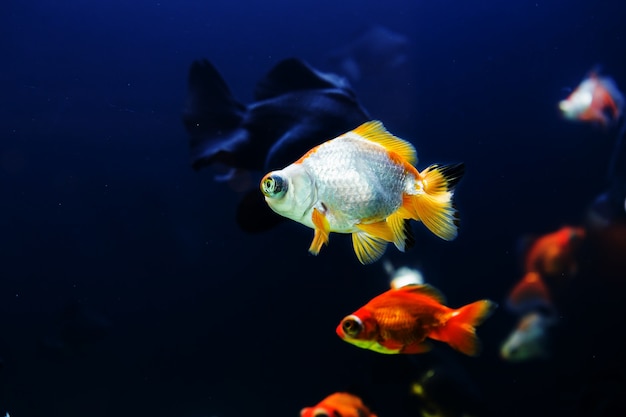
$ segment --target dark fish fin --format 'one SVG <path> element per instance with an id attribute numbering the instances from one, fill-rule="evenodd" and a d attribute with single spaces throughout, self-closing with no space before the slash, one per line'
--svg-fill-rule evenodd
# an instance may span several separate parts
<path id="1" fill-rule="evenodd" d="M 446 178 L 449 190 L 454 189 L 463 176 L 465 172 L 465 167 L 464 163 L 455 163 L 457 164 L 446 165 L 441 167 L 440 171 L 442 175 Z"/>
<path id="2" fill-rule="evenodd" d="M 244 141 L 242 132 L 237 132 L 247 108 L 235 99 L 227 85 L 215 67 L 207 60 L 193 61 L 189 70 L 188 79 L 188 93 L 187 104 L 182 116 L 184 124 L 189 135 L 192 161 L 193 166 L 197 169 L 214 161 L 229 163 L 226 156 L 237 148 Z"/>
<path id="3" fill-rule="evenodd" d="M 193 61 L 188 76 L 188 102 L 183 117 L 186 128 L 190 132 L 212 132 L 218 129 L 231 128 L 237 127 L 240 123 L 247 108 L 235 99 L 227 85 L 215 67 L 207 60 Z"/>
<path id="4" fill-rule="evenodd" d="M 245 232 L 253 234 L 265 232 L 272 229 L 286 219 L 272 211 L 266 203 L 262 194 L 258 189 L 250 191 L 244 195 L 237 208 L 236 215 L 236 221 L 240 228 Z"/>
<path id="5" fill-rule="evenodd" d="M 403 225 L 405 236 L 405 250 L 411 249 L 415 244 L 415 239 L 410 219 L 404 219 L 404 225 Z"/>
<path id="6" fill-rule="evenodd" d="M 280 62 L 269 71 L 265 77 L 258 82 L 255 91 L 255 99 L 260 101 L 277 97 L 291 92 L 305 90 L 336 89 L 340 89 L 352 93 L 348 81 L 342 77 L 332 73 L 324 73 L 316 70 L 300 59 L 294 58 L 289 58 Z"/>

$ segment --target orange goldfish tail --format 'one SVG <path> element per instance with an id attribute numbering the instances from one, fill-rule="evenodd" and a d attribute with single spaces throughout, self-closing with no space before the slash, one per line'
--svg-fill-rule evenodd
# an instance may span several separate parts
<path id="1" fill-rule="evenodd" d="M 476 356 L 480 351 L 480 342 L 475 333 L 475 327 L 481 324 L 487 318 L 491 315 L 497 306 L 497 304 L 489 300 L 481 300 L 462 307 L 452 312 L 450 317 L 443 329 L 441 329 L 438 339 L 447 343 L 453 348 L 470 356 Z"/>
<path id="2" fill-rule="evenodd" d="M 427 168 L 421 173 L 417 183 L 419 193 L 411 197 L 413 208 L 413 213 L 418 220 L 422 221 L 427 228 L 436 235 L 445 240 L 452 240 L 456 238 L 459 221 L 457 212 L 452 201 L 454 188 L 464 174 L 464 163 L 443 166 L 433 165 Z"/>

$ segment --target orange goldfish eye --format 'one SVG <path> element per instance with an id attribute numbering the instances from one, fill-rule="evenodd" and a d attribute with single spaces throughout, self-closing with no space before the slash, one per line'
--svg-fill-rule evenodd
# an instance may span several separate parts
<path id="1" fill-rule="evenodd" d="M 363 329 L 363 324 L 359 318 L 353 315 L 349 315 L 342 322 L 342 329 L 345 334 L 349 336 L 354 337 L 358 336 Z"/>
<path id="2" fill-rule="evenodd" d="M 284 178 L 277 175 L 270 174 L 265 176 L 261 182 L 261 190 L 263 194 L 267 197 L 274 198 L 279 198 L 283 196 L 287 190 L 287 183 Z"/>

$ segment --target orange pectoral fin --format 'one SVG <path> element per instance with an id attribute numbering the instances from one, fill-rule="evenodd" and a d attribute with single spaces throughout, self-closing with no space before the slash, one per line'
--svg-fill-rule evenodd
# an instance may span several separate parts
<path id="1" fill-rule="evenodd" d="M 314 255 L 317 255 L 320 251 L 322 246 L 328 244 L 329 239 L 330 227 L 329 223 L 325 215 L 316 208 L 314 207 L 312 217 L 312 222 L 315 226 L 314 237 L 312 242 L 309 248 L 309 252 Z"/>

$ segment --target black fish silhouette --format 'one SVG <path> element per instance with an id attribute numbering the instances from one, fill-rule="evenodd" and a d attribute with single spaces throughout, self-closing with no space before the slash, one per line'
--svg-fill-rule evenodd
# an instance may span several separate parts
<path id="1" fill-rule="evenodd" d="M 183 114 L 183 120 L 190 138 L 191 163 L 195 170 L 218 163 L 232 168 L 258 172 L 259 182 L 262 175 L 270 170 L 283 168 L 296 160 L 314 146 L 353 129 L 370 118 L 367 112 L 359 103 L 347 80 L 334 74 L 320 72 L 299 59 L 291 58 L 280 62 L 257 84 L 254 102 L 246 106 L 236 101 L 225 82 L 213 65 L 205 60 L 193 62 L 189 71 L 188 86 L 189 90 L 187 108 Z M 259 190 L 255 189 L 243 198 L 237 212 L 237 222 L 243 230 L 250 232 L 260 232 L 271 228 L 283 219 L 267 207 Z"/>

